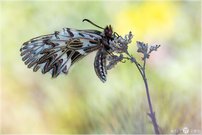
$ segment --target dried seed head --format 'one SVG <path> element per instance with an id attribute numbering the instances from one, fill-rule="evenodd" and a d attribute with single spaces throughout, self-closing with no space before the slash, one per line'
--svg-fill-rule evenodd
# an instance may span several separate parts
<path id="1" fill-rule="evenodd" d="M 150 53 L 154 51 L 158 51 L 157 50 L 160 46 L 161 45 L 157 45 L 153 46 L 150 46 L 149 50 L 149 54 Z"/>
<path id="2" fill-rule="evenodd" d="M 148 48 L 148 44 L 143 43 L 143 42 L 138 41 L 136 42 L 137 44 L 138 49 L 137 52 L 145 54 L 146 53 L 147 53 Z"/>
<path id="3" fill-rule="evenodd" d="M 157 51 L 157 50 L 160 46 L 161 45 L 150 46 L 149 48 L 148 44 L 141 42 L 137 41 L 137 45 L 138 49 L 137 52 L 141 53 L 145 56 L 141 59 L 145 60 L 143 59 L 149 58 L 151 52 L 156 51 Z"/>
<path id="4" fill-rule="evenodd" d="M 123 55 L 121 54 L 118 56 L 115 55 L 108 57 L 107 61 L 108 59 L 109 62 L 107 66 L 106 65 L 107 70 L 109 70 L 113 68 L 117 63 L 122 61 L 123 59 Z"/>
<path id="5" fill-rule="evenodd" d="M 122 53 L 126 52 L 128 48 L 128 44 L 132 42 L 132 38 L 133 38 L 132 32 L 129 32 L 129 34 L 125 35 L 124 38 L 120 36 L 116 37 L 115 37 L 113 41 L 110 41 L 110 47 L 112 48 L 113 52 L 118 53 Z"/>

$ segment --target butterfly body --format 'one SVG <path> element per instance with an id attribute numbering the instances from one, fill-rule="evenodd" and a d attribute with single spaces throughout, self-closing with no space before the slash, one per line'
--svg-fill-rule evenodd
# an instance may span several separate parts
<path id="1" fill-rule="evenodd" d="M 95 72 L 102 82 L 106 82 L 106 76 L 107 72 L 106 67 L 106 57 L 110 54 L 110 50 L 109 41 L 113 39 L 113 34 L 111 26 L 107 26 L 102 32 L 95 30 L 79 30 L 68 28 L 64 28 L 60 31 L 57 31 L 52 34 L 45 35 L 34 38 L 24 43 L 20 49 L 23 62 L 30 68 L 33 68 L 34 73 L 40 69 L 43 74 L 50 72 L 52 75 L 52 77 L 57 77 L 58 75 L 63 73 L 66 74 L 68 73 L 70 67 L 77 61 L 84 57 L 88 54 L 92 52 L 98 50 L 96 55 L 94 64 Z"/>

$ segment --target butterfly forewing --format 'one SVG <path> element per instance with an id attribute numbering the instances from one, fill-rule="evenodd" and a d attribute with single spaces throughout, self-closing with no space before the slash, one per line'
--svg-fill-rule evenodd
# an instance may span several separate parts
<path id="1" fill-rule="evenodd" d="M 67 28 L 65 28 L 61 31 L 56 31 L 55 33 L 38 37 L 32 39 L 27 42 L 24 43 L 20 50 L 21 52 L 22 59 L 28 67 L 29 68 L 33 68 L 33 71 L 41 70 L 43 74 L 50 72 L 52 75 L 52 77 L 57 77 L 60 73 L 64 73 L 67 74 L 69 69 L 71 65 L 91 52 L 97 50 L 101 47 L 100 45 L 100 41 L 101 37 L 99 31 L 87 30 L 78 30 Z"/>

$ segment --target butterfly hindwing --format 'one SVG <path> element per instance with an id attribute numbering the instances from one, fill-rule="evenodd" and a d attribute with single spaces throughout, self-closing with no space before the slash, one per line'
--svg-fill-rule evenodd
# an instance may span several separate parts
<path id="1" fill-rule="evenodd" d="M 101 37 L 95 30 L 95 32 L 87 30 L 85 31 L 66 28 L 65 28 L 61 31 L 57 31 L 53 34 L 46 35 L 34 38 L 24 43 L 20 50 L 21 52 L 22 59 L 28 67 L 29 68 L 33 68 L 33 71 L 37 72 L 40 68 L 43 74 L 50 72 L 52 75 L 52 77 L 56 77 L 61 73 L 67 74 L 72 64 L 73 64 L 80 59 L 87 55 L 87 54 L 100 48 L 100 45 L 99 40 Z"/>

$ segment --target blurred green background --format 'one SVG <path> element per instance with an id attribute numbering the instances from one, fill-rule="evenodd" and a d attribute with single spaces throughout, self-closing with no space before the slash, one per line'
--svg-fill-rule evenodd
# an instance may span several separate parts
<path id="1" fill-rule="evenodd" d="M 136 51 L 135 41 L 142 41 L 152 44 L 162 44 L 161 48 L 152 54 L 147 64 L 147 73 L 151 96 L 158 123 L 162 133 L 169 133 L 182 132 L 183 127 L 188 127 L 192 133 L 200 133 L 201 123 L 201 54 L 201 1 L 182 2 L 178 1 L 169 1 L 165 2 L 155 1 L 80 1 L 45 1 L 41 2 L 37 1 L 1 1 L 1 89 L 1 95 L 0 99 L 1 107 L 1 133 L 153 133 L 153 127 L 147 115 L 148 107 L 144 85 L 142 79 L 135 66 L 129 62 L 117 65 L 116 67 L 108 72 L 108 81 L 104 84 L 96 77 L 93 66 L 95 51 L 74 65 L 69 74 L 60 76 L 56 79 L 52 79 L 50 74 L 43 75 L 39 72 L 35 73 L 30 69 L 25 66 L 21 59 L 19 50 L 23 42 L 40 35 L 48 34 L 66 27 L 81 29 L 98 29 L 87 23 L 82 23 L 82 19 L 87 18 L 101 26 L 112 25 L 115 31 L 121 35 L 125 35 L 131 30 L 134 35 L 133 42 L 130 46 L 130 52 L 138 58 L 142 57 Z"/>

